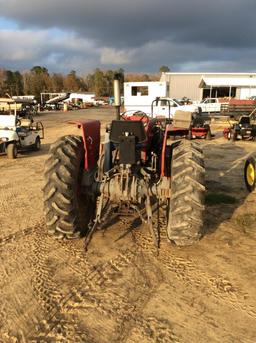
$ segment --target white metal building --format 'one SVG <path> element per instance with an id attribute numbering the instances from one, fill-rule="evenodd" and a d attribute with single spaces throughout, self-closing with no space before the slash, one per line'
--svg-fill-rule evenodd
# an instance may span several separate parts
<path id="1" fill-rule="evenodd" d="M 246 99 L 256 94 L 256 73 L 176 73 L 169 72 L 165 73 L 162 73 L 160 81 L 169 82 L 169 97 L 180 99 L 185 96 L 193 100 L 200 100 L 206 97 L 233 97 L 239 99 Z"/>

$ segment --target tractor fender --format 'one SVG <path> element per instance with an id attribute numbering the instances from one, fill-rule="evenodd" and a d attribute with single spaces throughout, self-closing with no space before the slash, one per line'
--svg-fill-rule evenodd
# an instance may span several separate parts
<path id="1" fill-rule="evenodd" d="M 97 166 L 98 158 L 99 160 L 100 138 L 100 121 L 96 120 L 86 119 L 88 120 L 78 120 L 70 121 L 67 123 L 78 125 L 76 126 L 82 130 L 82 134 L 84 146 L 85 153 L 84 164 L 84 169 L 87 171 L 91 170 Z"/>

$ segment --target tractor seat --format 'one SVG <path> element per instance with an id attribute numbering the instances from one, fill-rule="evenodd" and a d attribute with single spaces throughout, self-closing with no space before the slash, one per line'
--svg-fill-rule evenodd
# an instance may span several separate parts
<path id="1" fill-rule="evenodd" d="M 196 115 L 193 119 L 192 122 L 192 126 L 195 127 L 203 127 L 205 123 L 205 122 L 204 118 L 200 115 Z"/>
<path id="2" fill-rule="evenodd" d="M 32 120 L 31 119 L 23 118 L 21 119 L 20 120 L 20 126 L 25 127 L 30 127 L 32 124 Z"/>
<path id="3" fill-rule="evenodd" d="M 248 116 L 242 116 L 239 121 L 239 124 L 242 125 L 250 125 L 250 117 Z"/>
<path id="4" fill-rule="evenodd" d="M 136 144 L 140 144 L 145 142 L 147 139 L 146 135 L 143 121 L 140 120 L 136 121 L 132 120 L 132 121 L 113 120 L 111 126 L 110 132 L 110 136 L 109 138 L 111 142 L 118 144 L 120 143 L 123 137 L 125 137 L 134 136 L 135 138 Z"/>

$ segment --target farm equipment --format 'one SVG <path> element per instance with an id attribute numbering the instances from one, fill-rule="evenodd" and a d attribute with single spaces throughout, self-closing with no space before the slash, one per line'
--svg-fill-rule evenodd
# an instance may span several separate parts
<path id="1" fill-rule="evenodd" d="M 204 164 L 202 151 L 198 143 L 182 140 L 175 141 L 171 138 L 175 133 L 175 129 L 169 120 L 165 118 L 152 118 L 141 112 L 137 112 L 129 116 L 124 114 L 120 120 L 113 120 L 106 130 L 105 143 L 100 145 L 100 122 L 96 120 L 84 120 L 71 122 L 81 129 L 82 136 L 72 135 L 64 136 L 59 139 L 51 146 L 44 173 L 45 183 L 43 188 L 44 198 L 44 208 L 48 232 L 58 238 L 75 238 L 81 236 L 85 237 L 87 247 L 95 230 L 106 226 L 110 218 L 137 214 L 142 221 L 146 223 L 155 245 L 159 247 L 160 233 L 159 212 L 163 214 L 167 236 L 169 240 L 181 246 L 193 244 L 202 237 L 205 187 L 204 182 Z"/>
<path id="2" fill-rule="evenodd" d="M 164 98 L 166 106 L 168 105 L 168 119 L 173 125 L 172 133 L 175 137 L 180 136 L 180 137 L 184 136 L 189 140 L 193 139 L 202 138 L 210 140 L 212 136 L 209 123 L 208 122 L 197 109 L 194 105 L 188 105 L 184 107 L 189 109 L 187 110 L 176 110 L 175 114 L 172 116 L 171 107 L 172 109 L 172 103 L 167 99 L 169 98 Z M 162 116 L 155 114 L 155 108 L 159 108 L 158 104 L 162 98 L 157 98 L 152 102 L 151 109 L 151 117 L 161 118 Z M 191 111 L 193 108 L 194 112 Z"/>
<path id="3" fill-rule="evenodd" d="M 18 150 L 24 150 L 29 149 L 40 150 L 41 144 L 41 139 L 44 138 L 44 129 L 42 123 L 38 122 L 34 123 L 32 119 L 21 118 L 20 120 L 17 116 L 17 113 L 15 109 L 14 110 L 10 109 L 9 111 L 4 110 L 0 111 L 0 153 L 6 153 L 9 159 L 15 159 L 17 156 Z M 10 99 L 8 104 L 15 104 L 15 102 Z"/>
<path id="4" fill-rule="evenodd" d="M 246 160 L 244 168 L 244 178 L 247 189 L 251 192 L 254 191 L 256 182 L 256 158 L 251 156 Z"/>
<path id="5" fill-rule="evenodd" d="M 253 120 L 252 120 L 255 115 L 256 109 L 254 109 L 250 114 L 249 116 L 245 115 L 242 115 L 236 123 L 230 124 L 230 128 L 225 128 L 223 132 L 225 138 L 229 140 L 235 141 L 239 139 L 246 140 L 256 140 L 256 125 Z"/>
<path id="6" fill-rule="evenodd" d="M 210 140 L 212 137 L 210 126 L 208 122 L 203 118 L 202 114 L 198 113 L 199 114 L 192 114 L 192 118 L 191 123 L 189 130 L 188 137 L 186 138 L 190 139 L 199 138 L 203 138 L 207 140 Z"/>

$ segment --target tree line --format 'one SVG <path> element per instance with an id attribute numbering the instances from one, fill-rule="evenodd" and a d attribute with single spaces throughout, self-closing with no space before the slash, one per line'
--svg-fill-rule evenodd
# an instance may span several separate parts
<path id="1" fill-rule="evenodd" d="M 66 92 L 94 92 L 98 97 L 109 96 L 113 96 L 113 81 L 117 76 L 119 79 L 122 87 L 123 82 L 140 81 L 159 81 L 159 74 L 145 74 L 135 73 L 125 74 L 123 69 L 105 71 L 97 68 L 91 73 L 84 76 L 79 76 L 74 69 L 66 75 L 59 73 L 49 73 L 48 69 L 42 66 L 34 66 L 29 71 L 23 72 L 0 69 L 0 97 L 23 95 L 34 95 L 39 102 L 40 98 L 40 93 L 49 92 L 57 93 Z"/>

